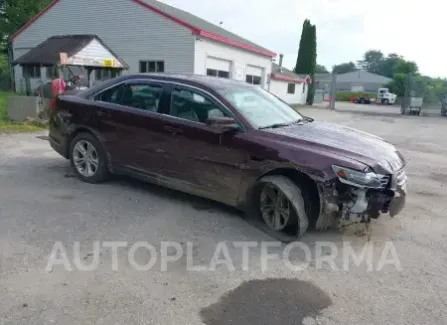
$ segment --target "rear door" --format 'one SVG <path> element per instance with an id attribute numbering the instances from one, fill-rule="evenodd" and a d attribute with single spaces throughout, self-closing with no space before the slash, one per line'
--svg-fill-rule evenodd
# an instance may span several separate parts
<path id="1" fill-rule="evenodd" d="M 164 134 L 162 122 L 163 117 L 161 113 L 168 104 L 168 95 L 165 84 L 142 79 L 128 81 L 110 88 L 95 96 L 100 131 L 103 135 L 108 145 L 111 162 L 114 167 L 127 169 L 138 173 L 149 172 L 155 176 L 159 173 L 160 166 L 158 157 L 160 154 L 159 145 Z"/>
<path id="2" fill-rule="evenodd" d="M 247 156 L 242 147 L 243 129 L 242 124 L 239 132 L 222 133 L 207 126 L 205 122 L 209 116 L 232 116 L 231 112 L 222 105 L 211 95 L 195 87 L 176 85 L 172 85 L 170 108 L 163 121 L 163 128 L 168 140 L 163 144 L 166 158 L 163 170 L 164 181 L 175 187 L 187 188 L 195 194 L 208 197 L 231 204 L 237 201 L 243 166 L 246 161 Z"/>

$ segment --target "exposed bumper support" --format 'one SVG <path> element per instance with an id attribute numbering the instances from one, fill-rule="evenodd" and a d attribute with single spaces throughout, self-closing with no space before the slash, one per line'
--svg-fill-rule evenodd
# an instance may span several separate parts
<path id="1" fill-rule="evenodd" d="M 332 183 L 319 184 L 320 204 L 320 214 L 316 223 L 316 229 L 323 230 L 336 227 L 339 221 L 345 221 L 355 223 L 368 223 L 373 219 L 378 218 L 381 214 L 388 213 L 393 217 L 401 212 L 405 204 L 406 194 L 406 190 L 405 183 L 396 185 L 394 190 L 388 189 L 380 190 L 376 190 L 352 186 L 340 185 L 335 179 Z"/>

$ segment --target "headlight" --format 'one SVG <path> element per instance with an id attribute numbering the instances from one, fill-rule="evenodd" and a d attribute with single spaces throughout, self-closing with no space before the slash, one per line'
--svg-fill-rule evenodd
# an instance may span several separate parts
<path id="1" fill-rule="evenodd" d="M 338 177 L 341 182 L 344 183 L 359 187 L 375 188 L 376 189 L 386 187 L 388 179 L 387 176 L 378 174 L 367 170 L 363 172 L 354 170 L 340 166 L 332 165 L 333 170 Z"/>

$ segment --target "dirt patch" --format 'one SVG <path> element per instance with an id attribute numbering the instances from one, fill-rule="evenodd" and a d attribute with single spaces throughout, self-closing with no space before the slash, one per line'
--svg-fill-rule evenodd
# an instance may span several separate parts
<path id="1" fill-rule="evenodd" d="M 429 192 L 423 191 L 418 191 L 413 194 L 415 194 L 420 196 L 429 197 L 440 197 L 440 195 L 436 193 Z"/>
<path id="2" fill-rule="evenodd" d="M 254 280 L 245 282 L 237 288 L 224 296 L 217 303 L 203 309 L 200 314 L 205 324 L 212 325 L 223 325 L 236 324 L 253 325 L 266 324 L 273 325 L 277 324 L 286 325 L 292 325 L 301 324 L 304 319 L 308 317 L 315 317 L 319 315 L 323 309 L 332 305 L 332 301 L 328 295 L 322 290 L 310 282 L 303 281 L 296 279 L 267 279 L 265 280 Z"/>
<path id="3" fill-rule="evenodd" d="M 432 173 L 430 176 L 430 178 L 438 182 L 443 183 L 447 183 L 447 174 L 441 173 Z"/>
<path id="4" fill-rule="evenodd" d="M 53 198 L 55 198 L 61 200 L 74 200 L 76 197 L 72 195 L 58 195 Z"/>

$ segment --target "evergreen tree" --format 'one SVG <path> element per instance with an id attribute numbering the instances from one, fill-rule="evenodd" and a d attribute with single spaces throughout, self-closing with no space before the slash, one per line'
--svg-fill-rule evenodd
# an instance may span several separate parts
<path id="1" fill-rule="evenodd" d="M 309 66 L 309 73 L 308 73 L 311 77 L 311 84 L 309 84 L 306 103 L 311 106 L 313 103 L 315 92 L 315 83 L 314 85 L 315 77 L 316 66 L 317 52 L 316 27 L 315 24 L 314 26 L 313 24 L 309 29 L 309 50 L 310 54 L 309 55 L 310 59 Z"/>
<path id="2" fill-rule="evenodd" d="M 316 48 L 317 44 L 316 39 L 316 26 L 311 24 L 310 20 L 306 19 L 303 24 L 303 26 L 299 48 L 298 55 L 294 72 L 298 74 L 310 75 L 312 79 L 312 83 L 310 84 L 308 89 L 307 104 L 312 105 L 314 96 L 315 88 L 313 82 L 315 78 L 316 64 L 316 56 L 317 58 Z"/>
<path id="3" fill-rule="evenodd" d="M 306 67 L 306 61 L 308 61 L 308 35 L 310 24 L 310 20 L 306 19 L 303 24 L 301 37 L 299 45 L 298 55 L 295 68 L 294 67 L 294 72 L 298 74 L 303 73 L 305 73 Z"/>

